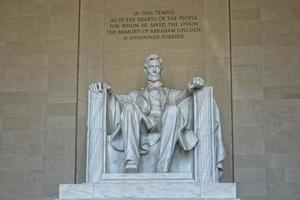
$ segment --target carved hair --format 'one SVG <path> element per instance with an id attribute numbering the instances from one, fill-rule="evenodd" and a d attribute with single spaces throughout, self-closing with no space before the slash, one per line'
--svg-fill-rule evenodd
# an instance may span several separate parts
<path id="1" fill-rule="evenodd" d="M 159 58 L 160 57 L 156 54 L 152 54 L 148 56 L 146 60 L 146 63 L 144 65 L 145 68 L 147 68 L 150 61 L 153 60 L 158 60 L 163 68 L 163 59 Z"/>

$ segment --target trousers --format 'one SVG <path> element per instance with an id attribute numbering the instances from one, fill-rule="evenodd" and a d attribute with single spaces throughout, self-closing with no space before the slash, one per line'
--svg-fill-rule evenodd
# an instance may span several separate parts
<path id="1" fill-rule="evenodd" d="M 125 165 L 129 162 L 137 165 L 138 167 L 140 156 L 140 151 L 141 135 L 140 131 L 143 124 L 147 126 L 150 120 L 141 112 L 136 104 L 129 103 L 125 104 L 123 110 L 121 114 L 121 126 L 122 136 L 124 141 Z M 160 145 L 158 161 L 157 168 L 157 172 L 161 173 L 165 173 L 169 172 L 172 158 L 175 148 L 177 142 L 179 138 L 181 121 L 182 120 L 181 113 L 179 107 L 175 105 L 167 106 L 163 113 L 162 112 L 160 131 L 159 129 L 160 137 Z"/>

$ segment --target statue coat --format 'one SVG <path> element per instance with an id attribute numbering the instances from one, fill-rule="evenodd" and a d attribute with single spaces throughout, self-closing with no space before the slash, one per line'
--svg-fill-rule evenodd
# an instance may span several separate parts
<path id="1" fill-rule="evenodd" d="M 149 91 L 148 87 L 142 89 L 139 91 L 135 91 L 131 92 L 127 95 L 111 95 L 108 100 L 108 122 L 111 132 L 112 141 L 112 145 L 116 150 L 120 151 L 124 151 L 124 141 L 121 134 L 120 125 L 121 115 L 124 104 L 131 103 L 135 104 L 139 109 L 143 115 L 148 116 L 150 112 L 151 108 Z M 179 140 L 181 147 L 185 150 L 189 151 L 195 146 L 198 141 L 197 137 L 194 133 L 192 129 L 193 114 L 192 110 L 192 101 L 190 97 L 188 97 L 180 103 L 178 105 L 180 109 L 182 118 L 180 127 Z M 143 127 L 143 131 L 141 131 L 141 138 L 140 153 L 143 154 L 147 153 L 149 145 L 153 145 L 160 141 L 160 132 L 149 132 L 146 127 Z M 162 87 L 160 93 L 161 98 L 160 99 L 162 107 L 162 112 L 170 105 L 174 105 L 176 96 L 181 92 L 178 90 L 170 89 Z"/>

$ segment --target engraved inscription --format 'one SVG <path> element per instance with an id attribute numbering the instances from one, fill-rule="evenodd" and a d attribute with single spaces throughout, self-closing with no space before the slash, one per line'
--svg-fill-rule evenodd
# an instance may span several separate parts
<path id="1" fill-rule="evenodd" d="M 131 16 L 110 18 L 107 27 L 106 31 L 106 35 L 110 37 L 122 37 L 123 40 L 143 40 L 174 39 L 183 39 L 187 37 L 191 33 L 201 32 L 200 23 L 196 15 L 177 15 L 174 10 L 149 10 L 145 11 L 143 10 L 141 11 L 133 11 Z"/>

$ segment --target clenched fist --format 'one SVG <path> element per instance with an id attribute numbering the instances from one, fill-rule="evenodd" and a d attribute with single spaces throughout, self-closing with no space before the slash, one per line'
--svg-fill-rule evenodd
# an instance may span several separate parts
<path id="1" fill-rule="evenodd" d="M 193 77 L 193 78 L 188 84 L 187 88 L 189 92 L 192 92 L 198 89 L 202 89 L 200 88 L 204 87 L 204 80 L 200 77 Z"/>

